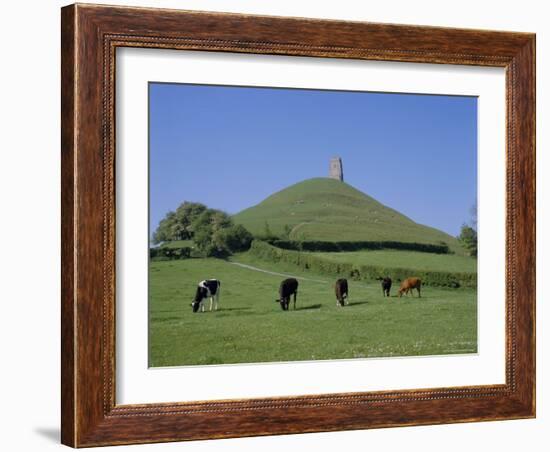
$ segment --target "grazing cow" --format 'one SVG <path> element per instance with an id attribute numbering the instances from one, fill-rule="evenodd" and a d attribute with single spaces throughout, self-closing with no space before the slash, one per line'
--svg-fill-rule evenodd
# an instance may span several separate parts
<path id="1" fill-rule="evenodd" d="M 392 281 L 390 277 L 380 277 L 376 280 L 380 280 L 383 293 L 383 297 L 384 296 L 390 297 L 390 292 L 392 284 Z"/>
<path id="2" fill-rule="evenodd" d="M 403 293 L 409 293 L 413 296 L 413 289 L 417 289 L 419 298 L 421 295 L 421 280 L 416 277 L 410 277 L 402 281 L 398 293 L 400 298 Z"/>
<path id="3" fill-rule="evenodd" d="M 198 284 L 196 292 L 195 297 L 191 304 L 193 311 L 198 313 L 199 309 L 203 312 L 205 311 L 205 299 L 210 298 L 210 310 L 211 312 L 214 304 L 214 309 L 217 310 L 218 308 L 220 292 L 221 292 L 221 281 L 214 279 L 210 279 L 208 280 L 203 280 Z"/>
<path id="4" fill-rule="evenodd" d="M 349 291 L 348 293 L 348 284 L 347 279 L 342 279 L 337 280 L 335 284 L 336 306 L 343 306 L 349 303 L 345 300 L 348 298 Z"/>
<path id="5" fill-rule="evenodd" d="M 293 278 L 289 278 L 282 281 L 280 285 L 279 292 L 280 298 L 274 301 L 280 302 L 282 310 L 288 310 L 291 296 L 294 295 L 294 309 L 296 309 L 296 302 L 298 286 L 298 281 Z"/>

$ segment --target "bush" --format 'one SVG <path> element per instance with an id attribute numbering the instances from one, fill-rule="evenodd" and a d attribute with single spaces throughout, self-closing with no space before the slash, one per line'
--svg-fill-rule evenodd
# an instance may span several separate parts
<path id="1" fill-rule="evenodd" d="M 390 276 L 396 283 L 410 276 L 419 277 L 424 285 L 456 288 L 460 287 L 477 288 L 477 273 L 446 272 L 432 271 L 421 271 L 404 268 L 394 268 L 369 265 L 356 266 L 349 263 L 338 263 L 313 254 L 278 248 L 260 240 L 253 240 L 250 249 L 251 254 L 261 259 L 272 262 L 282 262 L 294 265 L 304 270 L 310 270 L 317 273 L 336 276 L 346 277 L 357 280 L 375 280 L 380 277 Z"/>
<path id="2" fill-rule="evenodd" d="M 253 238 L 252 234 L 242 225 L 234 225 L 230 227 L 220 231 L 218 239 L 232 252 L 236 252 L 245 251 L 249 249 Z"/>
<path id="3" fill-rule="evenodd" d="M 410 242 L 384 241 L 342 241 L 338 242 L 318 241 L 298 241 L 274 239 L 267 240 L 267 242 L 275 247 L 290 250 L 320 252 L 333 252 L 389 249 L 406 250 L 442 254 L 448 254 L 450 251 L 447 243 L 429 244 Z"/>
<path id="4" fill-rule="evenodd" d="M 154 261 L 158 261 L 180 259 L 186 259 L 191 257 L 193 251 L 194 250 L 190 247 L 169 248 L 165 247 L 160 247 L 156 248 L 150 248 L 150 259 Z"/>

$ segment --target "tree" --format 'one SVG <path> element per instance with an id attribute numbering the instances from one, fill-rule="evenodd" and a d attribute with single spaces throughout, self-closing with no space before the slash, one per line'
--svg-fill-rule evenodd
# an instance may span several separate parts
<path id="1" fill-rule="evenodd" d="M 206 206 L 200 203 L 184 202 L 174 211 L 168 212 L 163 220 L 161 220 L 157 229 L 153 235 L 153 242 L 157 244 L 164 241 L 187 240 L 192 238 L 193 234 L 191 226 L 198 217 L 207 210 Z"/>
<path id="2" fill-rule="evenodd" d="M 204 204 L 185 202 L 173 212 L 169 212 L 160 223 L 153 236 L 154 244 L 164 241 L 185 240 L 192 239 L 199 252 L 205 257 L 225 257 L 234 252 L 248 250 L 252 241 L 252 235 L 241 225 L 234 225 L 231 217 L 223 211 L 207 208 Z"/>
<path id="3" fill-rule="evenodd" d="M 289 240 L 292 231 L 292 227 L 290 225 L 286 224 L 285 225 L 283 231 L 283 235 L 281 236 L 285 239 Z"/>
<path id="4" fill-rule="evenodd" d="M 471 221 L 471 225 L 473 229 L 477 231 L 477 202 L 475 202 L 470 209 Z"/>
<path id="5" fill-rule="evenodd" d="M 273 237 L 273 235 L 269 226 L 269 224 L 266 219 L 264 226 L 264 235 L 266 239 L 269 239 Z"/>
<path id="6" fill-rule="evenodd" d="M 469 252 L 470 256 L 477 257 L 477 233 L 475 229 L 471 227 L 466 224 L 462 224 L 460 235 L 457 238 L 463 246 Z"/>
<path id="7" fill-rule="evenodd" d="M 153 235 L 153 243 L 156 244 L 166 241 L 172 240 L 172 230 L 175 223 L 175 212 L 171 211 L 166 214 L 164 219 L 160 223 Z"/>
<path id="8" fill-rule="evenodd" d="M 252 234 L 243 226 L 239 224 L 240 225 L 234 225 L 230 227 L 223 230 L 220 234 L 223 241 L 231 252 L 235 252 L 244 251 L 249 249 L 253 238 Z"/>
<path id="9" fill-rule="evenodd" d="M 227 214 L 221 211 L 213 209 L 206 209 L 194 220 L 190 226 L 193 236 L 193 240 L 199 250 L 203 255 L 207 256 L 224 257 L 230 254 L 230 250 L 220 238 L 221 231 L 232 226 L 232 220 Z"/>

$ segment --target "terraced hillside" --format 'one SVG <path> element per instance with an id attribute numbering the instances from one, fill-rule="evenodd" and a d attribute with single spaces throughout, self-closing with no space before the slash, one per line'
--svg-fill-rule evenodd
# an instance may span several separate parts
<path id="1" fill-rule="evenodd" d="M 459 254 L 464 252 L 457 240 L 445 232 L 419 224 L 395 210 L 388 207 L 346 183 L 327 178 L 314 178 L 297 183 L 270 196 L 257 205 L 244 210 L 233 217 L 235 222 L 243 225 L 256 236 L 264 233 L 266 221 L 272 234 L 281 235 L 287 224 L 290 228 L 290 238 L 295 240 L 348 241 L 393 241 L 437 244 L 445 241 L 451 250 Z"/>

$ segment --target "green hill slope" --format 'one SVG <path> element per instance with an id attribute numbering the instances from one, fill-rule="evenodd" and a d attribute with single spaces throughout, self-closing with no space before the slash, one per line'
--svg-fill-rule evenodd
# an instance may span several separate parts
<path id="1" fill-rule="evenodd" d="M 329 178 L 314 178 L 297 183 L 270 196 L 257 205 L 244 210 L 233 217 L 235 222 L 243 225 L 255 235 L 262 235 L 265 231 L 266 221 L 272 233 L 279 235 L 283 233 L 285 225 L 289 225 L 291 229 L 290 238 L 296 240 L 349 241 L 374 241 L 385 240 L 405 242 L 432 243 L 446 242 L 452 250 L 462 254 L 462 249 L 455 238 L 437 229 L 415 223 L 414 221 L 345 183 Z"/>

